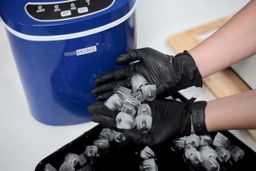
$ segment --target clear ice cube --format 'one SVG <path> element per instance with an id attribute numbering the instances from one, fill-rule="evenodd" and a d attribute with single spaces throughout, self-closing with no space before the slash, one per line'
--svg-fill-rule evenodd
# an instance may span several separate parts
<path id="1" fill-rule="evenodd" d="M 200 153 L 195 147 L 190 144 L 186 146 L 185 147 L 184 152 L 185 150 L 185 155 L 186 159 L 190 161 L 194 166 L 199 166 L 201 163 L 202 162 Z"/>
<path id="2" fill-rule="evenodd" d="M 65 162 L 66 162 L 74 166 L 75 166 L 79 163 L 80 159 L 79 155 L 72 153 L 68 153 L 65 157 Z"/>
<path id="3" fill-rule="evenodd" d="M 207 159 L 208 160 L 203 161 L 203 167 L 204 167 L 206 171 L 219 171 L 220 170 L 220 166 L 216 159 L 211 157 Z"/>
<path id="4" fill-rule="evenodd" d="M 124 100 L 124 104 L 126 105 L 130 105 L 135 107 L 138 108 L 141 104 L 141 102 L 135 98 L 130 95 L 127 95 Z"/>
<path id="5" fill-rule="evenodd" d="M 75 171 L 75 167 L 71 164 L 67 162 L 66 162 L 62 163 L 62 164 L 59 169 L 59 171 Z"/>
<path id="6" fill-rule="evenodd" d="M 184 136 L 185 137 L 178 138 L 174 140 L 173 139 L 173 143 L 175 146 L 176 147 L 179 149 L 183 149 L 185 146 L 186 137 Z"/>
<path id="7" fill-rule="evenodd" d="M 144 100 L 145 102 L 145 99 L 141 91 L 136 91 L 138 92 L 134 92 L 130 95 L 142 103 Z"/>
<path id="8" fill-rule="evenodd" d="M 99 155 L 99 151 L 98 146 L 94 145 L 90 145 L 86 147 L 85 152 L 85 156 L 92 158 L 94 157 L 98 157 Z"/>
<path id="9" fill-rule="evenodd" d="M 126 141 L 127 140 L 126 136 L 122 133 L 120 132 L 114 131 L 114 138 L 115 142 L 120 143 L 122 143 Z"/>
<path id="10" fill-rule="evenodd" d="M 234 161 L 236 162 L 240 160 L 244 157 L 245 153 L 241 148 L 235 145 L 233 145 L 229 147 L 229 149 L 231 153 L 231 155 Z"/>
<path id="11" fill-rule="evenodd" d="M 132 92 L 132 90 L 122 86 L 119 86 L 115 87 L 113 92 L 116 94 L 118 94 L 122 100 L 124 100 L 126 96 L 131 94 Z"/>
<path id="12" fill-rule="evenodd" d="M 212 144 L 213 140 L 212 139 L 209 135 L 202 135 L 204 136 L 200 136 L 200 146 L 203 146 Z"/>
<path id="13" fill-rule="evenodd" d="M 149 132 L 152 127 L 152 116 L 148 115 L 137 115 L 135 119 L 135 122 L 137 130 L 141 131 L 141 132 L 145 133 Z"/>
<path id="14" fill-rule="evenodd" d="M 141 87 L 142 86 L 148 84 L 147 80 L 140 74 L 134 74 L 131 78 L 131 83 L 133 92 L 139 91 Z"/>
<path id="15" fill-rule="evenodd" d="M 114 135 L 115 137 L 114 131 L 108 128 L 103 128 L 100 133 L 99 136 L 99 138 L 109 139 L 107 140 L 112 141 L 114 140 Z"/>
<path id="16" fill-rule="evenodd" d="M 142 162 L 140 166 L 140 170 L 143 171 L 158 171 L 158 167 L 154 159 L 152 157 L 151 159 L 147 159 L 143 161 Z"/>
<path id="17" fill-rule="evenodd" d="M 211 157 L 217 159 L 218 154 L 217 153 L 212 147 L 208 146 L 203 146 L 200 148 L 200 152 L 202 160 L 204 161 Z"/>
<path id="18" fill-rule="evenodd" d="M 185 144 L 188 145 L 189 144 L 195 147 L 198 147 L 200 144 L 200 137 L 195 134 L 191 134 L 191 135 L 186 137 L 186 139 Z"/>
<path id="19" fill-rule="evenodd" d="M 120 109 L 122 105 L 122 101 L 120 97 L 116 94 L 114 94 L 108 98 L 105 102 L 104 105 L 109 108 L 109 109 L 115 111 L 113 110 L 118 110 Z"/>
<path id="20" fill-rule="evenodd" d="M 116 117 L 116 127 L 119 129 L 131 129 L 135 127 L 134 117 L 130 115 L 123 112 L 119 112 L 117 116 Z"/>
<path id="21" fill-rule="evenodd" d="M 58 170 L 54 168 L 51 164 L 47 163 L 45 166 L 44 171 L 56 171 Z"/>
<path id="22" fill-rule="evenodd" d="M 155 154 L 152 149 L 151 149 L 147 146 L 141 151 L 140 156 L 142 159 L 146 159 L 155 158 Z"/>
<path id="23" fill-rule="evenodd" d="M 151 116 L 152 114 L 151 107 L 149 105 L 144 103 L 145 104 L 141 104 L 138 109 L 137 115 L 147 115 Z"/>
<path id="24" fill-rule="evenodd" d="M 228 148 L 230 144 L 230 142 L 228 138 L 222 134 L 218 132 L 215 137 L 213 141 L 213 145 L 216 147 L 221 147 Z"/>
<path id="25" fill-rule="evenodd" d="M 156 98 L 157 92 L 156 85 L 152 84 L 148 85 L 145 85 L 141 86 L 141 91 L 144 97 L 147 101 L 152 101 Z"/>
<path id="26" fill-rule="evenodd" d="M 79 162 L 81 165 L 81 157 L 79 155 L 72 153 L 68 153 L 65 157 L 63 164 L 60 166 L 59 171 L 75 171 L 75 167 Z"/>
<path id="27" fill-rule="evenodd" d="M 216 147 L 215 150 L 217 152 L 218 156 L 219 157 L 217 157 L 219 161 L 225 163 L 230 159 L 231 155 L 230 151 L 222 147 Z"/>
<path id="28" fill-rule="evenodd" d="M 79 160 L 80 158 L 79 162 L 80 166 L 82 166 L 86 164 L 87 162 L 87 160 L 84 154 L 85 153 L 83 153 L 79 155 Z"/>
<path id="29" fill-rule="evenodd" d="M 100 139 L 97 139 L 94 141 L 94 145 L 98 146 L 100 150 L 101 149 L 105 149 L 109 148 L 110 144 L 109 145 L 109 140 L 108 139 L 98 138 Z"/>
<path id="30" fill-rule="evenodd" d="M 136 108 L 130 104 L 128 103 L 124 103 L 121 109 L 121 112 L 128 114 L 132 116 L 135 116 L 136 112 Z"/>

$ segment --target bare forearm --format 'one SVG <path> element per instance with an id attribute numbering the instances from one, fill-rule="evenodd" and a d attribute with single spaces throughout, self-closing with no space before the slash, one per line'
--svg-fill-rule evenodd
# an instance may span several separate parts
<path id="1" fill-rule="evenodd" d="M 226 97 L 213 100 L 208 102 L 205 111 L 205 120 L 207 129 L 211 132 L 214 131 L 226 130 L 235 129 L 255 129 L 256 127 L 256 90 L 253 90 L 246 92 L 236 95 Z"/>
<path id="2" fill-rule="evenodd" d="M 190 50 L 190 52 L 194 59 L 197 65 L 202 76 L 206 77 L 231 65 L 239 61 L 256 53 L 256 7 L 256 0 L 254 0 L 249 3 L 228 22 L 224 26 L 211 36 L 200 44 L 194 48 Z"/>

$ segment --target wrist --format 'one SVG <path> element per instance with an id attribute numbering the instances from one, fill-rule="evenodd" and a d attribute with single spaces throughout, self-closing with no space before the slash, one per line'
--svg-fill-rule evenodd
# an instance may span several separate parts
<path id="1" fill-rule="evenodd" d="M 199 102 L 194 102 L 191 106 L 191 116 L 192 124 L 191 129 L 195 134 L 199 135 L 203 135 L 208 133 L 207 126 L 206 128 L 205 115 L 205 110 L 207 103 L 206 101 L 197 101 Z"/>
<path id="2" fill-rule="evenodd" d="M 189 133 L 193 134 L 195 133 L 194 130 L 193 125 L 192 121 L 190 125 L 191 125 L 191 132 Z"/>

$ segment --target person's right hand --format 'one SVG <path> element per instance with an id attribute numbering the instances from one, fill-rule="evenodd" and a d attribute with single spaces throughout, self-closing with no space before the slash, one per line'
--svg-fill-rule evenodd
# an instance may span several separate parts
<path id="1" fill-rule="evenodd" d="M 121 129 L 117 129 L 116 124 L 116 117 L 119 112 L 111 110 L 105 106 L 103 102 L 98 101 L 88 107 L 89 112 L 92 114 L 92 120 L 108 128 L 116 130 L 123 133 L 130 140 L 140 145 L 159 145 L 165 143 L 169 143 L 175 138 L 181 137 L 190 134 L 191 122 L 190 118 L 191 112 L 191 105 L 193 104 L 193 100 L 186 102 L 181 102 L 173 100 L 163 99 L 157 99 L 150 102 L 145 102 L 150 106 L 152 113 L 152 125 L 151 129 L 147 133 L 140 131 L 135 128 L 128 130 Z"/>
<path id="2" fill-rule="evenodd" d="M 190 86 L 202 86 L 202 78 L 193 59 L 190 54 L 186 50 L 182 53 L 176 55 L 175 57 L 167 55 L 153 49 L 149 48 L 144 48 L 142 49 L 138 49 L 132 50 L 126 54 L 124 54 L 117 58 L 117 63 L 121 65 L 126 64 L 123 68 L 104 74 L 96 78 L 97 87 L 93 88 L 93 93 L 96 94 L 98 100 L 103 100 L 107 98 L 111 95 L 114 88 L 119 85 L 127 87 L 131 86 L 128 78 L 137 73 L 143 75 L 150 84 L 155 84 L 157 87 L 157 95 L 162 97 L 166 97 L 182 89 L 186 88 Z M 132 63 L 129 65 L 127 64 Z"/>

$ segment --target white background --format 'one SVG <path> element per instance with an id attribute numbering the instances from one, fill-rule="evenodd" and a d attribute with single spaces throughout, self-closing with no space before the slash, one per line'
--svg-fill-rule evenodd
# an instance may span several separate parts
<path id="1" fill-rule="evenodd" d="M 34 120 L 29 110 L 16 68 L 2 23 L 0 21 L 0 118 L 0 170 L 7 171 L 12 171 L 16 170 L 25 171 L 35 170 L 34 169 L 38 162 L 62 146 L 71 141 L 95 125 L 93 122 L 83 124 L 68 126 L 50 126 L 44 125 Z M 148 46 L 169 54 L 173 54 L 166 44 L 167 37 L 178 32 L 183 31 L 228 15 L 233 14 L 249 1 L 245 0 L 238 0 L 234 1 L 228 0 L 163 0 L 159 1 L 153 0 L 139 0 L 137 11 L 137 23 L 138 47 L 143 47 Z M 206 88 L 201 89 L 191 88 L 182 92 L 188 97 L 194 96 L 204 100 L 209 100 L 214 98 Z"/>

